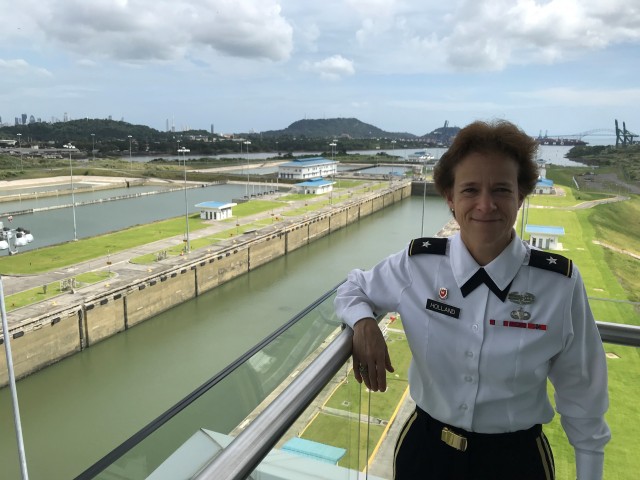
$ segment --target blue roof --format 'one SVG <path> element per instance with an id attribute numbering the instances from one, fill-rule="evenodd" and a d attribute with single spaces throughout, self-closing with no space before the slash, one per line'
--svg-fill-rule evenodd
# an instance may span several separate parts
<path id="1" fill-rule="evenodd" d="M 295 184 L 295 186 L 316 186 L 316 187 L 320 186 L 331 185 L 335 183 L 336 182 L 329 181 L 322 178 L 315 178 L 313 179 L 307 180 L 307 181 Z"/>
<path id="2" fill-rule="evenodd" d="M 281 449 L 288 452 L 302 456 L 315 459 L 326 463 L 337 464 L 340 459 L 345 455 L 346 451 L 345 449 L 336 447 L 305 439 L 294 437 L 285 443 Z"/>
<path id="3" fill-rule="evenodd" d="M 536 186 L 547 186 L 552 187 L 554 184 L 553 180 L 551 180 L 546 178 L 542 178 L 537 181 Z"/>
<path id="4" fill-rule="evenodd" d="M 205 201 L 207 202 L 202 202 L 195 205 L 195 207 L 200 208 L 230 208 L 238 204 L 234 203 L 230 203 L 226 202 L 226 203 L 211 201 Z"/>
<path id="5" fill-rule="evenodd" d="M 525 230 L 527 233 L 555 235 L 564 235 L 565 233 L 564 227 L 560 226 L 548 226 L 532 225 L 526 224 Z"/>
<path id="6" fill-rule="evenodd" d="M 285 167 L 301 167 L 317 165 L 339 163 L 339 162 L 326 159 L 323 157 L 315 157 L 311 158 L 306 158 L 296 159 L 290 162 L 279 165 Z"/>

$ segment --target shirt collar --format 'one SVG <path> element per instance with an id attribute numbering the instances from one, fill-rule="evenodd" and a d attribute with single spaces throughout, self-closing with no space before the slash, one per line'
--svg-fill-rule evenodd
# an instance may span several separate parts
<path id="1" fill-rule="evenodd" d="M 521 240 L 514 231 L 512 240 L 504 250 L 492 261 L 488 264 L 484 266 L 486 272 L 500 289 L 505 289 L 512 282 L 523 263 L 527 252 L 526 248 Z M 451 261 L 451 266 L 455 280 L 459 287 L 466 283 L 476 272 L 480 267 L 468 250 L 458 233 L 451 239 L 449 253 Z"/>

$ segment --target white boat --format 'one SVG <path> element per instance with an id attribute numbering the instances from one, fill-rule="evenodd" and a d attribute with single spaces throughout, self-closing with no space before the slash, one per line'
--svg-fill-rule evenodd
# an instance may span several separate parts
<path id="1" fill-rule="evenodd" d="M 416 151 L 408 156 L 408 160 L 411 161 L 427 162 L 435 159 L 434 155 L 426 151 Z"/>

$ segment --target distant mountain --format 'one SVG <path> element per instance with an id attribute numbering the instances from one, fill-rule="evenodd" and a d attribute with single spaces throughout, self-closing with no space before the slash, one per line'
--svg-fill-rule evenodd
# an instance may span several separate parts
<path id="1" fill-rule="evenodd" d="M 404 132 L 386 132 L 372 125 L 362 122 L 355 118 L 333 118 L 331 119 L 308 119 L 296 121 L 284 129 L 262 132 L 263 136 L 271 137 L 290 136 L 295 137 L 318 138 L 337 138 L 370 139 L 379 138 L 404 139 L 417 138 L 416 135 Z"/>

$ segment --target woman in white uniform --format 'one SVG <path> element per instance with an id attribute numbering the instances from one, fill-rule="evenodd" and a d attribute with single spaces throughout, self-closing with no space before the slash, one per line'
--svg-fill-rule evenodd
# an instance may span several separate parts
<path id="1" fill-rule="evenodd" d="M 529 247 L 513 230 L 519 206 L 533 190 L 538 177 L 535 159 L 537 143 L 509 121 L 475 122 L 461 130 L 434 170 L 434 182 L 461 228 L 458 234 L 449 238 L 425 238 L 413 240 L 406 249 L 388 257 L 368 271 L 353 270 L 338 291 L 335 303 L 338 315 L 353 329 L 353 358 L 355 379 L 374 391 L 386 390 L 386 371 L 393 372 L 385 341 L 374 317 L 389 312 L 399 312 L 413 356 L 409 372 L 410 393 L 417 407 L 399 435 L 394 461 L 394 479 L 505 479 L 554 479 L 553 455 L 540 425 L 550 422 L 555 414 L 547 395 L 547 378 L 554 384 L 557 411 L 575 454 L 578 480 L 602 480 L 605 447 L 611 436 L 604 417 L 608 404 L 606 361 L 602 343 L 588 303 L 581 275 L 569 258 Z"/>

